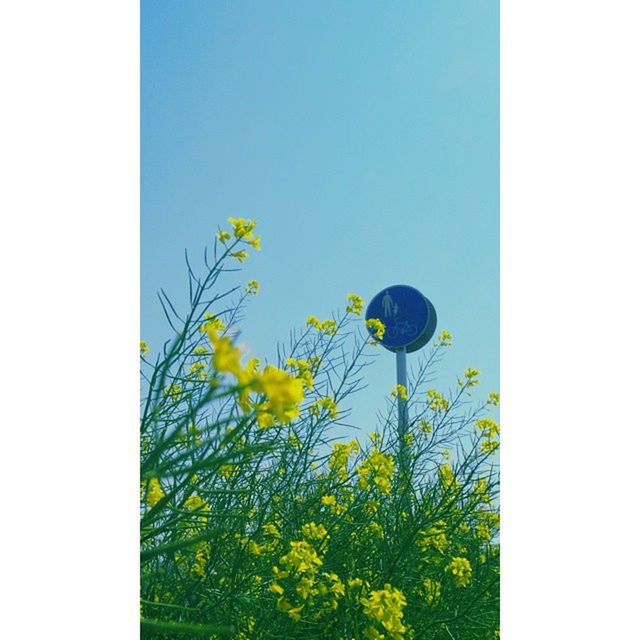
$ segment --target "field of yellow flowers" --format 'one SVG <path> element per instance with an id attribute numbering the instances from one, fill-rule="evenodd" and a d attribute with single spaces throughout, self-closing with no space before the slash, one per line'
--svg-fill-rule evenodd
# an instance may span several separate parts
<path id="1" fill-rule="evenodd" d="M 174 336 L 158 354 L 141 341 L 142 406 L 141 411 L 141 627 L 143 638 L 180 638 L 389 640 L 420 639 L 477 640 L 499 638 L 498 468 L 499 425 L 491 416 L 500 400 L 497 392 L 479 400 L 472 397 L 480 372 L 467 368 L 449 392 L 426 387 L 426 379 L 453 340 L 446 330 L 434 341 L 409 388 L 391 389 L 377 427 L 341 440 L 350 396 L 361 388 L 363 371 L 385 329 L 380 322 L 363 325 L 361 297 L 349 293 L 344 310 L 328 320 L 309 316 L 306 326 L 294 332 L 287 348 L 273 365 L 243 358 L 235 342 L 239 313 L 260 286 L 254 279 L 241 291 L 225 291 L 221 283 L 228 261 L 243 261 L 261 245 L 253 221 L 231 217 L 229 230 L 219 229 L 201 277 L 188 264 L 190 301 L 186 315 L 180 315 L 166 297 L 162 302 Z M 392 393 L 408 397 L 411 425 L 399 443 Z"/>

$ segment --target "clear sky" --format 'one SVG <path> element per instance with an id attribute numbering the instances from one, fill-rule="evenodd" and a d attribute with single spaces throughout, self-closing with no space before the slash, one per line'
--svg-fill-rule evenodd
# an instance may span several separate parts
<path id="1" fill-rule="evenodd" d="M 439 367 L 436 387 L 442 390 L 455 384 L 455 375 L 470 365 L 482 371 L 481 393 L 498 390 L 499 369 L 499 4 L 497 0 L 415 1 L 245 1 L 143 0 L 141 44 L 142 336 L 156 349 L 169 334 L 155 292 L 162 286 L 180 305 L 187 296 L 183 251 L 186 247 L 197 264 L 202 250 L 229 215 L 254 218 L 264 242 L 262 252 L 252 252 L 239 281 L 256 278 L 263 287 L 246 311 L 242 339 L 255 355 L 273 359 L 277 340 L 286 340 L 292 327 L 302 326 L 309 313 L 324 317 L 345 304 L 346 293 L 356 292 L 368 300 L 387 285 L 405 283 L 420 289 L 436 305 L 439 329 L 446 328 L 454 334 L 454 346 Z M 352 399 L 354 421 L 369 432 L 395 381 L 394 355 L 380 349 L 375 364 L 366 371 L 368 388 Z"/>

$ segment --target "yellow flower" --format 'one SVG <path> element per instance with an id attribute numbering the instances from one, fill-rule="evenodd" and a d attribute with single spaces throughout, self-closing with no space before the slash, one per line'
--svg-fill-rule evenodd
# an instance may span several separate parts
<path id="1" fill-rule="evenodd" d="M 206 320 L 199 329 L 200 333 L 205 333 L 208 337 L 211 343 L 214 344 L 218 339 L 220 333 L 224 331 L 225 325 L 221 319 L 207 312 L 205 315 Z M 202 349 L 202 347 L 198 347 L 197 349 Z"/>
<path id="2" fill-rule="evenodd" d="M 164 496 L 165 494 L 161 486 L 159 480 L 155 477 L 151 477 L 148 483 L 148 486 L 146 500 L 148 504 L 152 507 L 156 505 Z"/>
<path id="3" fill-rule="evenodd" d="M 181 385 L 177 384 L 173 384 L 168 386 L 164 390 L 164 394 L 165 396 L 177 398 L 181 394 L 183 390 Z"/>
<path id="4" fill-rule="evenodd" d="M 499 424 L 490 418 L 482 418 L 475 421 L 475 426 L 481 430 L 483 436 L 487 437 L 489 439 L 493 439 L 500 434 L 500 429 Z"/>
<path id="5" fill-rule="evenodd" d="M 242 250 L 238 251 L 229 253 L 232 257 L 236 258 L 239 262 L 243 262 L 248 256 L 248 252 L 244 251 L 245 250 Z"/>
<path id="6" fill-rule="evenodd" d="M 437 339 L 436 346 L 441 346 L 446 347 L 451 346 L 452 342 L 452 335 L 448 330 L 444 330 L 438 335 Z"/>
<path id="7" fill-rule="evenodd" d="M 253 389 L 268 396 L 268 411 L 281 422 L 287 423 L 300 414 L 297 405 L 304 399 L 304 391 L 302 381 L 291 376 L 286 372 L 268 364 L 262 374 L 257 377 L 253 384 Z"/>
<path id="8" fill-rule="evenodd" d="M 210 512 L 211 509 L 207 502 L 198 495 L 194 494 L 185 500 L 183 504 L 184 508 L 190 511 L 197 511 Z"/>
<path id="9" fill-rule="evenodd" d="M 431 389 L 426 392 L 427 398 L 427 403 L 428 407 L 434 411 L 447 411 L 449 407 L 449 402 L 445 399 L 443 395 L 435 390 Z"/>
<path id="10" fill-rule="evenodd" d="M 394 388 L 391 393 L 391 397 L 399 397 L 403 400 L 408 400 L 407 390 L 405 386 L 401 384 L 396 384 Z"/>
<path id="11" fill-rule="evenodd" d="M 304 537 L 310 540 L 323 540 L 329 537 L 327 531 L 326 527 L 321 524 L 317 526 L 315 522 L 311 522 L 306 524 L 302 526 L 302 533 Z"/>
<path id="12" fill-rule="evenodd" d="M 298 573 L 315 573 L 322 564 L 322 561 L 311 544 L 304 540 L 302 541 L 290 541 L 290 552 L 280 558 L 280 562 L 287 571 Z"/>
<path id="13" fill-rule="evenodd" d="M 470 563 L 467 558 L 461 557 L 454 557 L 450 563 L 446 568 L 446 571 L 450 572 L 453 576 L 455 585 L 461 587 L 466 587 L 470 582 L 472 573 L 472 569 Z"/>
<path id="14" fill-rule="evenodd" d="M 389 495 L 391 488 L 391 484 L 390 480 L 393 474 L 394 468 L 394 462 L 392 454 L 385 454 L 375 448 L 371 450 L 368 456 L 357 469 L 359 476 L 359 485 L 361 489 L 365 490 L 369 488 L 369 480 L 372 479 L 376 487 L 384 494 Z"/>
<path id="15" fill-rule="evenodd" d="M 456 478 L 451 466 L 449 463 L 443 463 L 438 469 L 438 473 L 440 481 L 443 487 L 447 489 L 457 489 L 460 485 Z"/>
<path id="16" fill-rule="evenodd" d="M 317 399 L 314 404 L 309 408 L 310 412 L 317 416 L 319 416 L 321 412 L 320 410 L 323 409 L 327 410 L 332 420 L 336 420 L 338 416 L 338 406 L 332 398 L 328 397 Z"/>
<path id="17" fill-rule="evenodd" d="M 475 386 L 479 383 L 478 377 L 480 373 L 480 371 L 476 369 L 471 368 L 467 368 L 464 372 L 464 376 L 466 380 L 466 384 L 470 387 Z M 464 384 L 463 381 L 459 381 L 460 386 Z"/>
<path id="18" fill-rule="evenodd" d="M 312 388 L 314 384 L 314 380 L 312 372 L 312 364 L 307 360 L 288 357 L 286 360 L 286 365 L 292 369 L 296 373 L 296 377 L 302 380 L 304 387 L 308 389 Z"/>
<path id="19" fill-rule="evenodd" d="M 444 553 L 449 545 L 449 542 L 446 535 L 446 524 L 443 520 L 439 520 L 432 526 L 425 530 L 420 531 L 416 543 L 419 548 L 424 552 L 428 552 L 432 548 L 441 553 Z"/>
<path id="20" fill-rule="evenodd" d="M 382 590 L 372 591 L 368 598 L 363 598 L 361 601 L 365 615 L 371 619 L 380 623 L 389 634 L 393 640 L 402 640 L 406 627 L 402 624 L 403 613 L 403 609 L 406 604 L 406 599 L 401 591 L 393 587 L 387 583 Z"/>
<path id="21" fill-rule="evenodd" d="M 229 217 L 228 222 L 232 225 L 234 236 L 239 239 L 243 238 L 248 239 L 253 238 L 252 230 L 255 228 L 256 224 L 253 220 L 248 220 L 242 217 L 238 218 Z"/>
<path id="22" fill-rule="evenodd" d="M 376 318 L 373 318 L 366 320 L 366 326 L 375 337 L 378 341 L 383 339 L 386 328 L 383 322 Z"/>
<path id="23" fill-rule="evenodd" d="M 487 403 L 496 406 L 499 404 L 500 399 L 500 395 L 499 393 L 491 392 L 488 396 Z"/>
<path id="24" fill-rule="evenodd" d="M 144 340 L 140 340 L 140 355 L 143 356 L 150 351 L 148 345 Z"/>
<path id="25" fill-rule="evenodd" d="M 353 313 L 358 316 L 361 315 L 362 309 L 364 304 L 364 300 L 359 296 L 355 294 L 351 293 L 347 296 L 349 303 L 346 309 L 346 313 Z"/>
<path id="26" fill-rule="evenodd" d="M 335 473 L 339 480 L 346 480 L 348 476 L 347 470 L 349 457 L 351 453 L 357 453 L 360 449 L 359 444 L 354 439 L 348 443 L 333 443 L 333 449 L 328 461 L 328 466 L 331 471 Z"/>
<path id="27" fill-rule="evenodd" d="M 251 280 L 246 284 L 245 291 L 249 294 L 255 295 L 259 291 L 260 285 L 257 280 Z"/>
<path id="28" fill-rule="evenodd" d="M 231 238 L 231 235 L 227 232 L 223 230 L 219 230 L 217 233 L 217 237 L 220 242 L 224 243 Z"/>
<path id="29" fill-rule="evenodd" d="M 256 236 L 252 238 L 247 240 L 247 244 L 257 250 L 261 250 L 261 238 L 260 236 Z"/>
<path id="30" fill-rule="evenodd" d="M 195 555 L 195 561 L 191 567 L 191 574 L 200 578 L 204 578 L 206 574 L 205 569 L 207 563 L 211 557 L 211 547 L 206 541 L 202 541 L 197 544 Z"/>
<path id="31" fill-rule="evenodd" d="M 422 419 L 418 422 L 418 430 L 423 433 L 427 434 L 431 433 L 433 426 L 429 421 Z"/>
<path id="32" fill-rule="evenodd" d="M 215 340 L 212 360 L 214 368 L 221 373 L 231 373 L 237 376 L 241 375 L 242 367 L 240 359 L 241 357 L 239 349 L 235 347 L 229 337 L 225 336 Z"/>
<path id="33" fill-rule="evenodd" d="M 325 506 L 335 506 L 336 502 L 336 497 L 332 495 L 326 495 L 321 497 L 321 503 Z"/>

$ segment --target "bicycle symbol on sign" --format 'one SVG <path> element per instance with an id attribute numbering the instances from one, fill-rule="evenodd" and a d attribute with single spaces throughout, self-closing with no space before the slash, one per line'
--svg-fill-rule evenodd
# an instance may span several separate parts
<path id="1" fill-rule="evenodd" d="M 391 339 L 402 337 L 406 337 L 411 338 L 417 335 L 417 327 L 405 320 L 403 321 L 398 321 L 392 325 L 388 326 L 386 330 L 386 335 Z"/>

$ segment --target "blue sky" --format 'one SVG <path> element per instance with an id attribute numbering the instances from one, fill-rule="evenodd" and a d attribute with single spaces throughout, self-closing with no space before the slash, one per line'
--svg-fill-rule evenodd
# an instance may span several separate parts
<path id="1" fill-rule="evenodd" d="M 470 365 L 482 370 L 481 393 L 498 390 L 499 373 L 499 4 L 493 0 L 394 3 L 368 0 L 333 2 L 248 2 L 143 0 L 141 43 L 141 235 L 141 332 L 154 349 L 169 335 L 155 293 L 161 286 L 181 305 L 187 294 L 183 254 L 186 247 L 195 261 L 229 215 L 254 218 L 263 239 L 263 250 L 250 256 L 238 281 L 257 279 L 263 288 L 247 309 L 242 338 L 256 355 L 273 359 L 276 345 L 311 314 L 324 317 L 345 304 L 346 293 L 357 292 L 367 300 L 388 285 L 402 283 L 419 288 L 438 310 L 439 327 L 454 333 L 454 346 L 438 369 L 437 389 L 447 389 L 463 369 Z M 383 350 L 365 375 L 369 387 L 352 399 L 353 421 L 369 432 L 395 381 L 394 355 Z"/>

